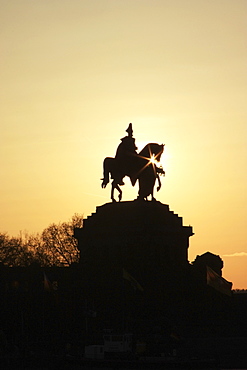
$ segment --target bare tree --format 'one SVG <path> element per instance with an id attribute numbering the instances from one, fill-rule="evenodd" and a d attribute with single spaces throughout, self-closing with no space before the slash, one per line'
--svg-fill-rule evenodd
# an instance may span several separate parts
<path id="1" fill-rule="evenodd" d="M 23 245 L 22 241 L 22 237 L 10 237 L 5 233 L 1 233 L 0 236 L 0 262 L 6 265 L 11 267 L 16 266 L 27 266 L 34 262 L 34 257 L 32 253 L 26 245 Z"/>
<path id="2" fill-rule="evenodd" d="M 41 234 L 36 234 L 20 233 L 20 237 L 10 237 L 5 233 L 0 233 L 0 263 L 11 267 L 14 266 L 28 266 L 35 262 L 43 266 L 67 266 L 74 262 L 79 262 L 79 251 L 77 248 L 77 241 L 73 236 L 75 226 L 76 227 L 82 227 L 83 215 L 75 214 L 69 222 L 64 222 L 56 224 L 54 223 L 44 229 Z"/>
<path id="3" fill-rule="evenodd" d="M 46 250 L 44 247 L 42 239 L 40 234 L 38 233 L 34 234 L 22 233 L 21 235 L 21 239 L 23 248 L 27 249 L 32 256 L 33 262 L 37 263 L 41 266 L 48 266 L 52 265 L 50 255 Z"/>
<path id="4" fill-rule="evenodd" d="M 77 242 L 73 235 L 75 227 L 81 227 L 83 218 L 81 215 L 75 214 L 69 222 L 65 222 L 57 224 L 52 224 L 45 229 L 44 230 L 41 235 L 41 244 L 40 249 L 42 250 L 42 254 L 46 256 L 49 260 L 51 265 L 63 266 L 67 266 L 74 262 L 79 262 L 79 251 L 77 248 Z"/>

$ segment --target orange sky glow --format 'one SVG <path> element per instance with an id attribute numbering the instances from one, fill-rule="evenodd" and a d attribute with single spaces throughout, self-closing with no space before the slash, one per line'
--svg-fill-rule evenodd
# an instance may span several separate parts
<path id="1" fill-rule="evenodd" d="M 110 187 L 101 190 L 102 167 L 103 159 L 108 156 L 113 157 L 129 123 L 132 122 L 137 146 L 140 151 L 148 142 L 165 143 L 165 149 L 161 162 L 167 175 L 162 178 L 162 187 L 156 198 L 182 217 L 185 225 L 192 225 L 195 235 L 190 238 L 189 260 L 193 261 L 196 256 L 208 251 L 220 255 L 224 262 L 223 276 L 233 283 L 233 288 L 247 288 L 247 247 L 246 242 L 247 178 L 246 119 L 247 113 L 246 96 L 247 84 L 246 63 L 247 59 L 246 28 L 247 2 L 243 0 L 65 0 L 0 0 L 1 48 L 1 96 L 0 114 L 1 122 L 0 149 L 1 172 L 0 193 L 0 231 L 15 236 L 21 231 L 40 232 L 51 223 L 69 220 L 75 212 L 88 215 L 95 211 L 96 207 L 110 201 Z M 131 200 L 137 197 L 137 187 L 132 188 L 128 179 L 123 187 L 123 200 Z"/>

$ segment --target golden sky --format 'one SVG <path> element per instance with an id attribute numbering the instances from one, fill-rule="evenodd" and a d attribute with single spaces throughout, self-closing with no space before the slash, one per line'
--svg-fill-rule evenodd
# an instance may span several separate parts
<path id="1" fill-rule="evenodd" d="M 192 262 L 196 256 L 208 251 L 220 255 L 224 261 L 223 277 L 233 282 L 235 288 L 247 288 L 246 197 L 247 176 L 246 123 L 247 110 L 246 97 L 247 84 L 246 63 L 247 59 L 246 28 L 247 0 L 20 0 L 0 0 L 1 58 L 0 152 L 1 170 L 0 193 L 0 232 L 18 235 L 19 231 L 40 232 L 51 223 L 69 220 L 74 213 L 83 213 L 85 217 L 95 211 L 95 207 L 110 201 L 110 187 L 101 190 L 102 162 L 106 156 L 115 156 L 116 149 L 129 123 L 133 123 L 134 135 L 139 150 L 149 142 L 166 143 L 162 162 L 166 174 L 156 198 L 182 217 L 185 225 L 192 225 L 195 235 L 190 238 L 189 258 Z M 137 194 L 137 187 L 132 189 L 128 179 L 123 189 L 123 200 L 133 200 Z"/>

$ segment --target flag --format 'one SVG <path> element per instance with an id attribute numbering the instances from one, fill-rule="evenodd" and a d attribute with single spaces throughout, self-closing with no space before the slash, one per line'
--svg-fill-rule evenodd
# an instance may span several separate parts
<path id="1" fill-rule="evenodd" d="M 233 283 L 229 282 L 220 276 L 213 270 L 208 266 L 207 267 L 207 285 L 211 286 L 212 287 L 218 291 L 229 296 L 231 296 L 231 292 L 232 284 Z"/>
<path id="2" fill-rule="evenodd" d="M 123 267 L 123 278 L 130 282 L 131 286 L 136 290 L 144 291 L 143 287 L 139 284 L 137 280 L 135 280 L 133 276 L 131 276 Z"/>
<path id="3" fill-rule="evenodd" d="M 48 276 L 44 273 L 46 272 L 42 273 L 44 274 L 44 290 L 48 292 L 49 292 L 53 291 L 53 287 L 51 283 L 47 277 Z"/>

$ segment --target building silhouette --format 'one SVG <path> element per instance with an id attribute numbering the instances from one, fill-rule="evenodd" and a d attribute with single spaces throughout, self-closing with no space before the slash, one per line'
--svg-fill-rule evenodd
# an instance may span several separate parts
<path id="1" fill-rule="evenodd" d="M 220 283 L 231 284 L 222 277 L 223 262 L 220 257 L 209 252 L 197 257 L 191 264 L 188 260 L 189 239 L 193 236 L 192 226 L 184 226 L 182 218 L 170 210 L 168 205 L 157 202 L 134 202 L 110 203 L 97 207 L 96 212 L 84 220 L 83 227 L 73 230 L 80 252 L 80 261 L 67 267 L 42 267 L 37 264 L 26 267 L 8 267 L 0 264 L 0 286 L 2 302 L 0 309 L 0 325 L 8 343 L 13 343 L 25 352 L 28 347 L 35 351 L 40 348 L 50 353 L 65 353 L 67 346 L 75 354 L 87 344 L 102 343 L 103 333 L 132 333 L 136 341 L 146 342 L 146 354 L 159 356 L 177 347 L 182 355 L 210 356 L 215 353 L 222 357 L 227 356 L 226 349 L 231 345 L 231 357 L 232 361 L 243 352 L 244 341 L 239 339 L 247 336 L 247 303 L 246 294 L 235 294 L 218 288 Z M 208 269 L 213 272 L 214 281 L 209 280 Z"/>
<path id="2" fill-rule="evenodd" d="M 193 234 L 192 226 L 183 226 L 182 218 L 170 210 L 168 205 L 157 202 L 133 202 L 109 203 L 96 208 L 96 212 L 84 220 L 83 228 L 75 229 L 75 234 L 80 252 L 80 265 L 83 272 L 85 285 L 83 289 L 90 301 L 99 308 L 99 331 L 106 327 L 116 331 L 129 330 L 143 333 L 151 331 L 154 326 L 169 330 L 174 326 L 195 328 L 199 326 L 213 324 L 206 321 L 207 311 L 212 309 L 208 296 L 213 296 L 221 302 L 224 308 L 230 297 L 216 290 L 207 284 L 207 268 L 211 268 L 221 279 L 223 264 L 221 258 L 208 252 L 201 256 L 197 256 L 193 264 L 189 264 L 188 257 L 189 239 Z"/>

